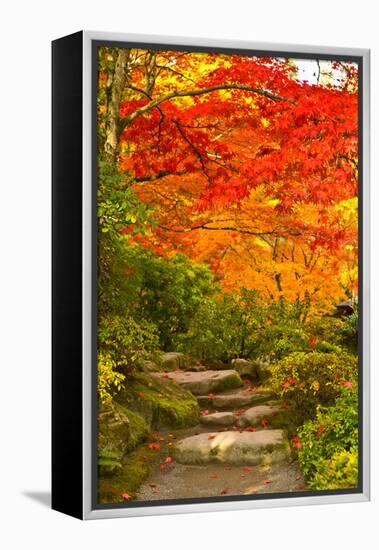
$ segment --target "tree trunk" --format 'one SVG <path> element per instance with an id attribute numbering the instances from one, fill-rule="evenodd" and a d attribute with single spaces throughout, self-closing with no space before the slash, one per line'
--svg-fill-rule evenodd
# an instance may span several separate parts
<path id="1" fill-rule="evenodd" d="M 128 77 L 128 65 L 130 53 L 130 49 L 118 49 L 118 54 L 112 78 L 110 82 L 110 88 L 109 101 L 107 106 L 106 121 L 106 135 L 103 154 L 106 160 L 111 163 L 115 162 L 117 157 L 119 140 L 120 135 L 119 112 L 120 105 L 123 93 Z"/>

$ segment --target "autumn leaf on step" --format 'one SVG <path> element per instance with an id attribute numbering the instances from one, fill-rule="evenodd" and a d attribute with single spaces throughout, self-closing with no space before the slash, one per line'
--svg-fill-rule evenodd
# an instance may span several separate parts
<path id="1" fill-rule="evenodd" d="M 174 434 L 171 433 L 167 436 L 172 439 L 176 439 L 177 436 Z"/>
<path id="2" fill-rule="evenodd" d="M 218 396 L 215 394 L 210 392 L 210 393 L 207 394 L 208 397 L 212 398 Z"/>
<path id="3" fill-rule="evenodd" d="M 159 466 L 160 470 L 162 470 L 166 469 L 167 465 L 165 464 L 160 464 Z"/>
<path id="4" fill-rule="evenodd" d="M 244 469 L 242 470 L 249 472 L 250 472 L 254 469 L 251 467 L 247 466 L 242 468 Z"/>
<path id="5" fill-rule="evenodd" d="M 267 484 L 273 483 L 272 482 L 272 480 L 268 479 L 266 479 L 262 481 L 262 483 Z"/>
<path id="6" fill-rule="evenodd" d="M 171 456 L 167 456 L 165 460 L 165 463 L 171 463 L 173 460 Z"/>
<path id="7" fill-rule="evenodd" d="M 221 495 L 225 495 L 229 493 L 229 488 L 224 488 L 220 493 Z"/>
<path id="8" fill-rule="evenodd" d="M 247 427 L 246 430 L 246 431 L 251 432 L 256 432 L 257 430 L 257 428 L 250 426 L 251 427 Z"/>
<path id="9" fill-rule="evenodd" d="M 209 435 L 208 438 L 208 440 L 212 440 L 217 436 L 215 435 Z"/>
<path id="10" fill-rule="evenodd" d="M 266 427 L 267 423 L 268 425 L 268 420 L 265 418 L 264 417 L 261 421 L 261 425 L 264 427 Z"/>
<path id="11" fill-rule="evenodd" d="M 210 478 L 214 479 L 218 478 L 218 474 L 216 472 L 212 472 L 210 475 Z"/>
<path id="12" fill-rule="evenodd" d="M 129 500 L 131 499 L 131 495 L 129 495 L 129 494 L 125 492 L 126 493 L 122 493 L 121 497 L 125 500 Z"/>
<path id="13" fill-rule="evenodd" d="M 148 443 L 148 448 L 152 450 L 158 450 L 160 449 L 160 445 L 157 443 L 150 443 L 149 445 Z"/>
<path id="14" fill-rule="evenodd" d="M 242 478 L 246 477 L 246 474 L 241 473 L 240 476 Z"/>
<path id="15" fill-rule="evenodd" d="M 149 483 L 149 486 L 152 488 L 156 488 L 157 486 L 157 485 L 153 483 Z"/>

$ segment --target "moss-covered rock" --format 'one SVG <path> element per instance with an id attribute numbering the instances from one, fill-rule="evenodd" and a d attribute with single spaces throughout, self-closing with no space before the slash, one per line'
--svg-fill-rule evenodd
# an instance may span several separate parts
<path id="1" fill-rule="evenodd" d="M 101 503 L 110 503 L 123 502 L 124 499 L 122 495 L 126 493 L 133 499 L 136 497 L 136 493 L 142 482 L 146 479 L 149 474 L 149 467 L 146 461 L 146 448 L 140 448 L 124 458 L 116 475 L 111 477 L 107 476 L 100 476 L 98 483 L 98 501 Z"/>
<path id="2" fill-rule="evenodd" d="M 199 422 L 200 411 L 198 403 L 192 394 L 169 380 L 151 376 L 147 373 L 135 373 L 129 378 L 127 387 L 118 394 L 115 399 L 121 404 L 143 417 L 148 424 L 154 429 L 177 428 L 187 427 L 195 425 Z"/>
<path id="3" fill-rule="evenodd" d="M 190 357 L 180 352 L 168 352 L 163 354 L 160 358 L 160 366 L 163 371 L 171 371 L 179 369 L 185 369 L 191 365 L 191 361 Z"/>
<path id="4" fill-rule="evenodd" d="M 102 407 L 99 412 L 98 419 L 98 453 L 100 470 L 104 470 L 104 473 L 108 473 L 115 469 L 118 469 L 118 464 L 123 456 L 127 453 L 135 449 L 138 444 L 146 439 L 150 432 L 149 426 L 143 417 L 128 409 L 120 403 L 114 402 L 107 407 Z"/>

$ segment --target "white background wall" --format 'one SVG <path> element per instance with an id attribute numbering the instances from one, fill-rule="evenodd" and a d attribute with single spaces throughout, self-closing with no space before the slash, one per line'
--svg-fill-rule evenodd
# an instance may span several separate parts
<path id="1" fill-rule="evenodd" d="M 83 523 L 52 511 L 29 495 L 34 494 L 45 500 L 50 481 L 50 72 L 50 40 L 81 29 L 283 42 L 372 48 L 372 119 L 374 132 L 378 126 L 378 36 L 375 2 L 367 0 L 344 0 L 308 2 L 297 0 L 244 1 L 240 0 L 134 0 L 98 0 L 26 1 L 12 0 L 2 4 L 0 41 L 1 93 L 0 137 L 2 144 L 0 212 L 1 261 L 0 278 L 2 325 L 1 332 L 0 417 L 1 421 L 0 482 L 0 543 L 4 538 L 3 548 L 75 549 L 82 546 L 95 549 L 125 548 L 160 549 L 245 548 L 284 549 L 372 549 L 378 547 L 378 456 L 377 345 L 374 350 L 372 364 L 373 412 L 372 445 L 373 453 L 372 502 L 367 503 L 131 519 Z M 373 131 L 373 170 L 372 174 L 373 218 L 373 283 L 377 280 L 378 255 L 374 248 L 378 231 L 377 136 Z M 377 318 L 379 293 L 373 288 L 373 313 Z M 374 320 L 373 335 L 378 329 L 378 322 Z"/>

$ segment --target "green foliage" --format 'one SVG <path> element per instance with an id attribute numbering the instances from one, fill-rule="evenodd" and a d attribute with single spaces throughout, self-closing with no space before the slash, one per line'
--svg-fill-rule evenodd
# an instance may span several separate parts
<path id="1" fill-rule="evenodd" d="M 340 353 L 298 352 L 290 355 L 273 365 L 270 383 L 273 390 L 279 397 L 290 400 L 295 410 L 305 418 L 311 417 L 315 414 L 318 404 L 325 405 L 331 404 L 341 393 L 344 383 L 349 384 L 357 380 L 358 375 L 357 360 L 354 356 L 344 352 Z"/>
<path id="2" fill-rule="evenodd" d="M 178 334 L 175 340 L 176 348 L 203 360 L 221 359 L 225 361 L 235 357 L 248 357 L 253 359 L 267 357 L 273 362 L 281 359 L 294 352 L 309 351 L 314 348 L 320 351 L 337 353 L 341 351 L 340 338 L 337 332 L 335 319 L 323 317 L 308 317 L 309 305 L 307 300 L 298 300 L 292 303 L 284 300 L 265 302 L 257 291 L 242 289 L 237 294 L 216 294 L 203 301 L 191 321 L 187 332 Z"/>
<path id="3" fill-rule="evenodd" d="M 100 400 L 103 402 L 108 401 L 115 389 L 119 391 L 123 386 L 124 379 L 132 370 L 141 366 L 143 361 L 148 357 L 150 353 L 156 349 L 158 341 L 154 326 L 144 321 L 138 322 L 131 318 L 122 318 L 116 317 L 112 319 L 101 319 L 98 329 L 98 383 Z"/>
<path id="4" fill-rule="evenodd" d="M 342 319 L 336 323 L 336 331 L 342 343 L 346 346 L 350 348 L 353 352 L 357 352 L 358 340 L 358 311 L 356 310 L 351 315 L 342 317 Z"/>
<path id="5" fill-rule="evenodd" d="M 118 472 L 122 468 L 121 459 L 121 455 L 116 451 L 111 450 L 107 449 L 102 449 L 98 451 L 98 461 L 99 475 L 105 476 L 109 475 L 113 475 L 113 474 Z"/>
<path id="6" fill-rule="evenodd" d="M 313 479 L 309 484 L 309 488 L 319 490 L 326 489 L 330 490 L 334 489 L 357 488 L 358 478 L 358 451 L 355 450 L 351 452 L 343 451 L 333 454 L 331 459 L 320 462 L 319 467 Z"/>
<path id="7" fill-rule="evenodd" d="M 125 378 L 125 375 L 115 370 L 116 366 L 116 362 L 110 353 L 107 354 L 99 350 L 98 357 L 98 394 L 100 402 L 103 404 L 109 403 L 112 399 L 113 395 L 122 389 Z"/>
<path id="8" fill-rule="evenodd" d="M 125 301 L 135 318 L 148 320 L 156 326 L 159 336 L 160 345 L 162 349 L 170 349 L 177 334 L 186 333 L 189 327 L 191 320 L 204 300 L 215 291 L 212 273 L 206 265 L 193 262 L 185 256 L 179 254 L 166 259 L 159 256 L 150 251 L 138 246 L 125 243 L 124 252 L 124 289 Z"/>
<path id="9" fill-rule="evenodd" d="M 176 349 L 186 352 L 199 359 L 208 361 L 219 359 L 226 361 L 232 358 L 251 355 L 256 341 L 256 332 L 262 324 L 264 312 L 258 294 L 254 291 L 243 290 L 238 294 L 222 294 L 204 300 L 191 320 L 187 332 L 179 334 L 175 341 Z"/>
<path id="10" fill-rule="evenodd" d="M 328 408 L 318 407 L 316 418 L 307 422 L 300 428 L 298 435 L 301 446 L 299 453 L 299 461 L 304 475 L 311 489 L 329 489 L 353 487 L 357 485 L 358 467 L 358 410 L 357 383 L 351 388 L 342 389 L 342 395 L 336 399 L 335 404 Z"/>

